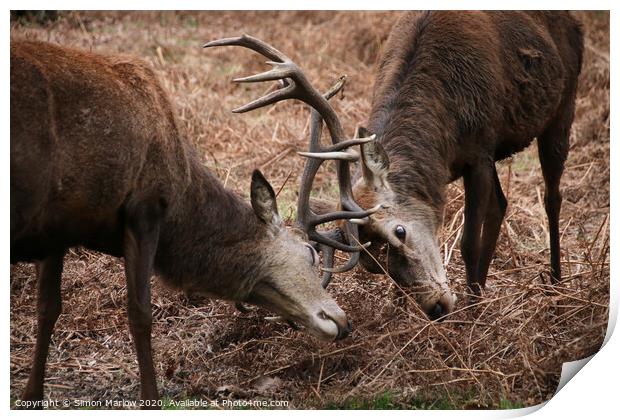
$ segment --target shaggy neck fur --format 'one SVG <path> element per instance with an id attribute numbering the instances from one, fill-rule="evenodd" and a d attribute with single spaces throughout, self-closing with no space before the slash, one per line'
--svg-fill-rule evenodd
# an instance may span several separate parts
<path id="1" fill-rule="evenodd" d="M 250 205 L 235 193 L 224 188 L 215 176 L 210 173 L 195 157 L 190 162 L 191 181 L 177 204 L 171 207 L 162 227 L 155 263 L 156 268 L 168 282 L 187 291 L 194 291 L 232 300 L 242 300 L 250 292 L 264 270 L 265 260 L 261 253 L 260 238 L 268 237 L 266 226 L 259 221 Z"/>
<path id="2" fill-rule="evenodd" d="M 498 111 L 492 106 L 499 94 L 496 81 L 490 76 L 497 73 L 490 70 L 495 66 L 493 50 L 496 46 L 480 34 L 480 21 L 484 22 L 487 17 L 464 14 L 463 19 L 471 22 L 450 22 L 451 17 L 440 13 L 425 12 L 406 16 L 401 20 L 386 44 L 375 85 L 369 129 L 376 134 L 390 158 L 390 171 L 388 179 L 399 200 L 406 202 L 409 197 L 418 197 L 439 212 L 443 206 L 445 185 L 460 176 L 463 167 L 470 158 L 463 153 L 463 144 L 478 136 L 489 125 L 488 120 Z M 472 45 L 481 45 L 480 49 L 470 49 Z M 490 54 L 480 54 L 486 49 Z"/>

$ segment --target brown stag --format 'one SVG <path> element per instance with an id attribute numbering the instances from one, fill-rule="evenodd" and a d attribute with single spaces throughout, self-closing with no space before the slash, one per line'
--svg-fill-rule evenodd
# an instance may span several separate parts
<path id="1" fill-rule="evenodd" d="M 560 194 L 559 185 L 569 146 L 569 134 L 574 112 L 577 82 L 582 60 L 583 39 L 580 24 L 567 12 L 438 12 L 406 12 L 394 26 L 384 47 L 378 66 L 368 130 L 377 135 L 377 142 L 362 146 L 362 171 L 354 186 L 354 197 L 362 207 L 371 207 L 380 202 L 390 206 L 372 216 L 360 228 L 360 240 L 372 242 L 368 253 L 362 254 L 361 264 L 370 271 L 381 273 L 384 265 L 392 278 L 401 285 L 424 287 L 429 284 L 446 285 L 445 269 L 441 263 L 437 236 L 444 206 L 446 185 L 462 177 L 465 191 L 464 226 L 461 241 L 461 253 L 466 266 L 467 285 L 474 296 L 481 295 L 507 205 L 494 164 L 526 148 L 536 138 L 546 190 L 544 201 L 549 223 L 552 282 L 561 281 L 559 232 Z M 446 315 L 453 307 L 453 298 L 446 296 L 434 310 L 434 317 Z"/>
<path id="2" fill-rule="evenodd" d="M 153 72 L 146 64 L 131 57 L 90 53 L 42 42 L 12 41 L 10 46 L 11 102 L 10 180 L 11 186 L 11 262 L 35 261 L 38 275 L 38 324 L 33 363 L 23 400 L 42 400 L 45 365 L 53 329 L 61 310 L 61 277 L 66 249 L 79 245 L 124 258 L 127 285 L 129 325 L 138 356 L 142 400 L 154 400 L 159 398 L 152 358 L 150 276 L 157 272 L 166 283 L 189 292 L 263 306 L 289 321 L 303 325 L 314 335 L 325 340 L 342 339 L 350 333 L 350 323 L 342 310 L 320 285 L 318 256 L 308 241 L 308 232 L 298 229 L 286 229 L 278 214 L 274 191 L 258 170 L 252 174 L 251 205 L 224 187 L 205 167 L 181 131 L 172 105 Z M 366 217 L 369 212 L 339 213 L 323 218 Z M 300 222 L 306 219 L 300 208 Z"/>

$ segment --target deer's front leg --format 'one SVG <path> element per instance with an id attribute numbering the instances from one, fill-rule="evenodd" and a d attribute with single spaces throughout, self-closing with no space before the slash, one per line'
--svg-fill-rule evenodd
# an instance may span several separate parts
<path id="1" fill-rule="evenodd" d="M 124 247 L 125 267 L 127 287 L 129 327 L 136 349 L 140 372 L 141 400 L 157 400 L 158 396 L 156 380 L 153 364 L 151 341 L 151 330 L 152 324 L 150 279 L 159 236 L 159 222 L 145 212 L 128 218 L 124 236 Z M 158 408 L 154 403 L 142 408 Z"/>
<path id="2" fill-rule="evenodd" d="M 43 387 L 46 361 L 54 326 L 61 312 L 61 280 L 63 264 L 64 251 L 54 255 L 50 256 L 37 264 L 38 298 L 37 302 L 38 320 L 36 341 L 32 365 L 27 385 L 22 396 L 23 401 L 43 401 Z M 41 405 L 34 407 L 41 409 Z"/>
<path id="3" fill-rule="evenodd" d="M 464 210 L 465 218 L 461 243 L 461 254 L 466 266 L 467 283 L 470 290 L 473 295 L 478 296 L 481 294 L 482 285 L 480 281 L 479 265 L 481 250 L 481 230 L 488 203 L 492 182 L 492 168 L 490 160 L 489 162 L 481 162 L 473 166 L 469 166 L 464 172 L 463 176 L 465 193 L 465 206 Z"/>
<path id="4" fill-rule="evenodd" d="M 485 288 L 486 279 L 491 261 L 494 254 L 502 223 L 507 207 L 507 201 L 503 193 L 501 185 L 494 164 L 492 167 L 492 174 L 493 180 L 489 196 L 483 228 L 482 237 L 481 252 L 478 269 L 478 281 L 481 287 Z"/>

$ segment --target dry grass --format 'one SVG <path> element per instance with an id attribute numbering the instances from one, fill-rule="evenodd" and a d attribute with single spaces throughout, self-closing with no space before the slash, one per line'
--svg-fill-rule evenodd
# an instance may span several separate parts
<path id="1" fill-rule="evenodd" d="M 483 301 L 475 307 L 464 307 L 464 267 L 456 244 L 462 221 L 462 191 L 458 183 L 449 187 L 450 204 L 446 207 L 442 246 L 452 286 L 460 296 L 457 311 L 441 324 L 428 322 L 388 278 L 359 271 L 338 276 L 329 288 L 355 324 L 351 339 L 327 345 L 282 325 L 264 322 L 265 311 L 239 315 L 231 305 L 218 301 L 190 301 L 153 280 L 154 342 L 156 367 L 163 395 L 176 399 L 188 396 L 212 399 L 223 396 L 287 399 L 294 408 L 320 408 L 389 395 L 391 405 L 406 407 L 416 401 L 441 399 L 456 407 L 497 407 L 502 399 L 533 405 L 551 398 L 557 386 L 562 362 L 590 356 L 600 348 L 607 326 L 609 292 L 609 17 L 607 13 L 578 13 L 586 26 L 587 44 L 569 158 L 562 184 L 564 199 L 561 218 L 564 279 L 559 287 L 549 286 L 547 225 L 542 199 L 544 188 L 534 146 L 498 167 L 509 205 Z M 252 168 L 261 167 L 277 190 L 292 173 L 279 198 L 282 215 L 292 216 L 302 162 L 293 151 L 303 149 L 308 133 L 308 111 L 301 105 L 289 102 L 239 117 L 228 111 L 260 95 L 265 87 L 231 85 L 232 76 L 251 74 L 265 68 L 258 56 L 240 49 L 201 50 L 203 41 L 246 32 L 269 41 L 297 61 L 322 90 L 344 72 L 350 76 L 345 98 L 333 101 L 349 133 L 368 116 L 374 61 L 396 13 L 340 12 L 145 13 L 69 13 L 53 24 L 43 27 L 25 22 L 13 25 L 11 35 L 34 37 L 99 51 L 128 52 L 147 59 L 156 68 L 175 103 L 189 137 L 204 154 L 206 163 L 230 187 L 247 194 Z M 136 398 L 139 393 L 135 356 L 127 327 L 122 261 L 85 250 L 74 250 L 66 257 L 63 287 L 64 308 L 51 345 L 45 391 L 50 398 Z M 35 335 L 35 280 L 33 266 L 20 264 L 11 267 L 11 397 L 17 399 L 26 382 Z M 335 192 L 333 167 L 317 176 L 317 195 L 330 198 Z"/>

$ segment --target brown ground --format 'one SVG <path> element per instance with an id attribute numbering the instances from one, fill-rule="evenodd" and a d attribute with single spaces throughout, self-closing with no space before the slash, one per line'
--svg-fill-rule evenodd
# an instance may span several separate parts
<path id="1" fill-rule="evenodd" d="M 547 225 L 542 199 L 544 189 L 535 146 L 497 166 L 510 205 L 488 281 L 485 299 L 476 310 L 464 309 L 464 268 L 457 245 L 462 219 L 462 189 L 458 183 L 449 187 L 450 204 L 446 207 L 442 246 L 452 286 L 460 296 L 457 311 L 441 324 L 427 322 L 412 303 L 396 301 L 396 287 L 388 278 L 357 271 L 336 277 L 329 289 L 354 322 L 353 337 L 336 344 L 322 343 L 285 325 L 266 323 L 263 310 L 241 315 L 228 303 L 217 301 L 194 302 L 153 280 L 153 294 L 155 362 L 162 394 L 169 398 L 272 398 L 290 401 L 290 408 L 318 408 L 330 406 L 411 407 L 506 407 L 508 403 L 530 405 L 549 399 L 556 389 L 562 362 L 588 357 L 600 348 L 607 326 L 609 291 L 609 14 L 600 12 L 578 13 L 586 29 L 586 49 L 567 168 L 562 183 L 564 199 L 561 218 L 564 282 L 557 288 L 548 287 L 548 250 Z M 261 58 L 242 49 L 201 50 L 207 40 L 246 32 L 269 41 L 300 64 L 322 90 L 343 73 L 349 76 L 345 99 L 333 100 L 348 133 L 368 116 L 374 63 L 397 13 L 341 12 L 306 12 L 188 13 L 70 13 L 42 26 L 28 21 L 13 22 L 11 33 L 99 51 L 132 53 L 152 63 L 172 97 L 190 139 L 203 151 L 206 163 L 228 186 L 247 195 L 251 170 L 261 168 L 277 190 L 292 173 L 279 198 L 282 215 L 293 216 L 296 188 L 303 162 L 294 152 L 305 148 L 309 112 L 299 103 L 286 103 L 240 116 L 228 111 L 262 94 L 266 86 L 235 86 L 230 79 L 266 69 Z M 127 327 L 122 261 L 86 250 L 74 250 L 66 257 L 63 287 L 64 309 L 57 325 L 48 362 L 46 393 L 50 398 L 136 398 L 139 394 L 135 356 Z M 27 380 L 35 332 L 35 277 L 32 265 L 20 264 L 11 267 L 11 399 L 18 398 Z M 334 167 L 327 168 L 316 181 L 319 197 L 335 196 Z"/>

